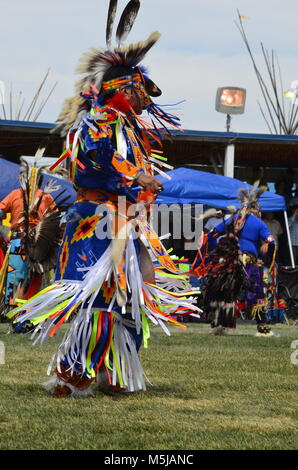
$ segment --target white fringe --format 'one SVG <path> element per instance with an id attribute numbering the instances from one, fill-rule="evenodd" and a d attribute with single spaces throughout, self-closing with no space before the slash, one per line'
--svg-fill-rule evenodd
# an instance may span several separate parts
<path id="1" fill-rule="evenodd" d="M 90 386 L 86 389 L 82 390 L 80 390 L 68 383 L 67 383 L 60 379 L 56 376 L 52 376 L 49 380 L 43 383 L 42 384 L 43 388 L 48 392 L 52 394 L 56 393 L 55 392 L 56 385 L 65 386 L 65 385 L 71 390 L 71 394 L 67 397 L 69 398 L 74 397 L 94 397 L 94 393 L 93 388 L 94 387 Z"/>
<path id="2" fill-rule="evenodd" d="M 98 309 L 93 308 L 93 303 L 101 288 L 104 281 L 109 280 L 113 271 L 110 245 L 96 263 L 88 268 L 79 269 L 85 272 L 85 277 L 80 283 L 67 280 L 56 282 L 55 288 L 32 300 L 17 310 L 17 312 L 26 309 L 26 313 L 19 316 L 18 322 L 32 319 L 36 319 L 53 310 L 63 301 L 68 300 L 68 305 L 72 302 L 79 303 L 80 307 L 78 312 L 74 316 L 65 333 L 61 343 L 57 350 L 56 361 L 58 372 L 62 359 L 66 356 L 72 372 L 78 364 L 86 371 L 86 354 L 91 336 L 92 328 L 91 319 L 93 311 Z M 199 308 L 195 306 L 196 299 L 191 297 L 187 299 L 173 296 L 169 292 L 164 292 L 151 285 L 145 284 L 139 266 L 137 253 L 132 234 L 131 233 L 127 244 L 125 256 L 127 285 L 131 296 L 131 316 L 138 335 L 142 329 L 142 311 L 155 325 L 159 325 L 168 336 L 170 332 L 165 324 L 169 319 L 151 309 L 145 302 L 143 294 L 143 289 L 150 301 L 161 308 L 166 308 L 166 314 L 173 314 L 180 306 L 190 308 L 195 311 L 200 312 Z M 116 297 L 116 292 L 107 310 L 115 314 L 114 333 L 113 337 L 116 357 L 120 366 L 125 387 L 130 392 L 146 389 L 143 370 L 138 355 L 134 341 L 126 327 L 128 321 L 113 309 Z M 54 326 L 55 319 L 48 318 L 38 325 L 33 333 L 34 343 L 44 343 L 48 337 L 50 331 Z M 167 284 L 174 291 L 182 292 L 189 289 L 185 280 L 168 278 Z M 118 380 L 115 360 L 113 360 L 112 384 L 116 385 Z M 55 357 L 53 356 L 47 371 L 49 376 Z M 122 308 L 122 313 L 126 313 L 126 308 Z M 48 382 L 50 387 L 53 382 Z M 73 394 L 78 394 L 74 389 Z M 159 285 L 163 280 L 159 279 Z"/>

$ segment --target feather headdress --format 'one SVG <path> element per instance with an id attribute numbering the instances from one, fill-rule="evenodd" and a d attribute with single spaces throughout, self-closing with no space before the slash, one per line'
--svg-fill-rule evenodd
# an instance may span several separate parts
<path id="1" fill-rule="evenodd" d="M 250 211 L 256 210 L 260 210 L 259 199 L 262 194 L 267 190 L 267 186 L 259 186 L 259 181 L 256 181 L 252 187 L 251 189 L 241 188 L 239 191 L 238 199 L 240 200 L 242 207 Z"/>
<path id="2" fill-rule="evenodd" d="M 85 74 L 85 77 L 78 81 L 76 87 L 77 91 L 88 90 L 90 82 L 100 90 L 104 75 L 111 69 L 117 66 L 124 66 L 134 68 L 141 62 L 147 53 L 160 37 L 160 33 L 154 32 L 149 36 L 147 40 L 124 46 L 117 47 L 111 50 L 107 50 L 91 48 L 90 50 L 83 54 L 76 69 L 76 73 Z"/>
<path id="3" fill-rule="evenodd" d="M 57 125 L 53 132 L 59 130 L 62 135 L 66 135 L 69 129 L 74 126 L 78 119 L 87 113 L 85 96 L 80 96 L 89 90 L 90 85 L 97 88 L 98 93 L 107 93 L 110 89 L 115 90 L 117 83 L 112 85 L 115 88 L 108 88 L 108 91 L 103 92 L 102 85 L 106 75 L 114 70 L 117 78 L 117 70 L 122 67 L 128 69 L 129 73 L 133 77 L 135 73 L 140 79 L 147 95 L 146 106 L 147 111 L 158 119 L 162 119 L 169 123 L 177 124 L 175 117 L 167 114 L 158 107 L 150 100 L 149 96 L 157 96 L 161 95 L 161 91 L 151 79 L 141 70 L 140 63 L 148 52 L 160 37 L 160 33 L 156 32 L 152 33 L 146 40 L 127 45 L 123 45 L 129 34 L 133 26 L 140 7 L 140 0 L 130 0 L 124 9 L 120 18 L 116 31 L 116 46 L 112 46 L 113 29 L 117 10 L 117 0 L 110 0 L 109 5 L 106 28 L 106 49 L 100 49 L 92 48 L 81 56 L 75 72 L 84 76 L 75 84 L 75 97 L 67 99 L 64 104 L 57 121 Z"/>
<path id="4" fill-rule="evenodd" d="M 25 233 L 23 242 L 25 251 L 31 268 L 34 272 L 43 273 L 55 267 L 58 250 L 62 235 L 62 230 L 60 224 L 62 213 L 68 207 L 69 195 L 59 200 L 59 208 L 55 203 L 66 191 L 62 190 L 52 199 L 53 203 L 41 217 L 38 213 L 40 206 L 45 195 L 59 190 L 60 186 L 52 179 L 49 180 L 42 191 L 36 192 L 41 189 L 42 181 L 42 175 L 48 165 L 41 164 L 41 159 L 46 148 L 39 148 L 36 153 L 32 164 L 22 157 L 19 177 L 20 185 L 23 191 L 23 199 L 24 209 L 18 222 L 24 225 Z"/>
<path id="5" fill-rule="evenodd" d="M 246 218 L 249 214 L 254 215 L 260 217 L 261 208 L 259 203 L 259 199 L 263 192 L 267 190 L 266 186 L 259 186 L 260 181 L 256 181 L 252 187 L 247 189 L 242 187 L 239 191 L 238 199 L 240 200 L 242 208 L 240 209 L 238 218 L 235 223 L 235 233 L 237 233 L 241 230 L 244 225 Z"/>

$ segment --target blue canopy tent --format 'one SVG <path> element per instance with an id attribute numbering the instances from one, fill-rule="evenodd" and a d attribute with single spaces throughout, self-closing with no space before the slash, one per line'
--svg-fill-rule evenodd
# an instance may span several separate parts
<path id="1" fill-rule="evenodd" d="M 237 179 L 220 175 L 184 168 L 179 168 L 166 173 L 171 179 L 160 176 L 158 177 L 163 183 L 164 190 L 158 196 L 156 200 L 156 204 L 185 204 L 198 203 L 207 205 L 212 207 L 224 209 L 232 205 L 239 209 L 241 205 L 238 199 L 238 193 L 241 188 L 245 188 L 250 189 L 252 186 Z M 262 194 L 259 200 L 262 211 L 283 211 L 284 215 L 292 267 L 295 267 L 286 211 L 286 205 L 284 197 L 267 191 Z"/>
<path id="2" fill-rule="evenodd" d="M 19 171 L 19 165 L 1 158 L 0 159 L 0 198 L 1 202 L 11 191 L 20 187 L 18 179 Z"/>
<path id="3" fill-rule="evenodd" d="M 252 186 L 239 180 L 233 178 L 201 171 L 184 168 L 179 168 L 166 173 L 172 178 L 169 180 L 163 177 L 158 177 L 163 183 L 164 188 L 162 192 L 156 200 L 156 203 L 162 203 L 169 204 L 176 203 L 180 204 L 199 203 L 218 208 L 224 209 L 233 204 L 238 210 L 241 206 L 238 199 L 238 193 L 240 188 L 251 188 Z M 267 191 L 260 196 L 260 203 L 262 211 L 286 211 L 286 206 L 284 197 Z"/>
<path id="4" fill-rule="evenodd" d="M 20 187 L 18 176 L 19 176 L 19 171 L 20 165 L 0 158 L 0 201 L 4 199 L 11 191 Z M 69 204 L 75 201 L 76 196 L 76 192 L 73 188 L 72 183 L 64 179 L 49 175 L 44 173 L 43 176 L 44 176 L 42 184 L 41 189 L 45 189 L 44 188 L 49 179 L 53 179 L 56 185 L 59 185 L 60 187 L 57 191 L 53 191 L 51 194 L 55 201 L 57 205 L 67 196 L 69 196 L 67 203 Z M 59 194 L 65 188 L 65 192 L 59 196 Z"/>

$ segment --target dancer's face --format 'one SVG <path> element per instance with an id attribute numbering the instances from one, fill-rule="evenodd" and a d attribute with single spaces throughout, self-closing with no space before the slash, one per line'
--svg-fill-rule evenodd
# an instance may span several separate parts
<path id="1" fill-rule="evenodd" d="M 141 98 L 135 90 L 131 87 L 123 87 L 121 90 L 126 98 L 130 103 L 132 107 L 136 113 L 138 115 L 142 114 L 143 107 L 143 103 Z"/>

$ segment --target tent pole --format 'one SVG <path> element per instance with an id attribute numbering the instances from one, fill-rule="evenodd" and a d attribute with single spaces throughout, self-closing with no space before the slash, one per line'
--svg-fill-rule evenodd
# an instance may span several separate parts
<path id="1" fill-rule="evenodd" d="M 228 145 L 227 145 L 225 150 L 224 169 L 224 176 L 232 177 L 233 179 L 234 175 L 234 158 L 235 146 L 234 144 L 230 144 Z"/>
<path id="2" fill-rule="evenodd" d="M 288 222 L 287 213 L 288 212 L 284 211 L 284 215 L 285 223 L 287 234 L 289 249 L 290 253 L 291 263 L 292 267 L 295 268 L 295 264 L 294 259 L 293 252 L 290 235 Z"/>

